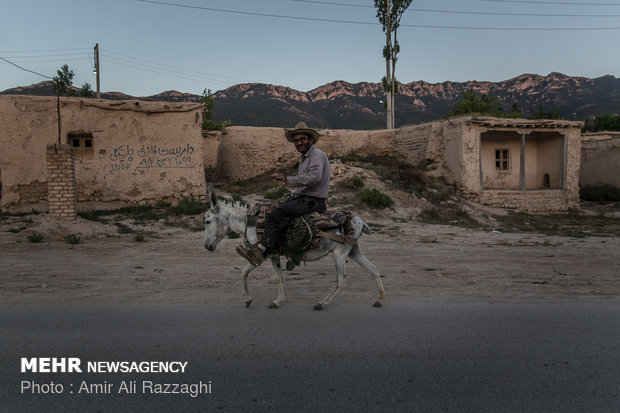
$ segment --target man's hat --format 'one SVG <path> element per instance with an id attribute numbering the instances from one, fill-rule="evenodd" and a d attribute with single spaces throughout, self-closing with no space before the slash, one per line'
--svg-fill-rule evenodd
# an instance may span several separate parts
<path id="1" fill-rule="evenodd" d="M 309 128 L 304 122 L 298 122 L 294 129 L 286 129 L 285 136 L 289 142 L 293 142 L 293 136 L 297 134 L 305 134 L 313 138 L 315 144 L 318 141 L 320 134 L 314 130 Z"/>

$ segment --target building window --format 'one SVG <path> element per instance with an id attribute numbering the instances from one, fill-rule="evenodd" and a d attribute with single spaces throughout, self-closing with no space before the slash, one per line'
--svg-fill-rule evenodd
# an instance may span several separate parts
<path id="1" fill-rule="evenodd" d="M 69 144 L 71 144 L 74 150 L 75 155 L 75 159 L 82 160 L 93 159 L 94 155 L 93 148 L 93 138 L 91 133 L 69 133 L 68 138 Z"/>
<path id="2" fill-rule="evenodd" d="M 509 150 L 507 149 L 496 149 L 495 152 L 495 169 L 499 171 L 509 171 Z"/>

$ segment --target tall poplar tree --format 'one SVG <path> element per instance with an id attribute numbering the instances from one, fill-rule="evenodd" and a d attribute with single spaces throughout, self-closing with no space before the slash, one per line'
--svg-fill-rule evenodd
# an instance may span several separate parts
<path id="1" fill-rule="evenodd" d="M 374 4 L 377 11 L 377 17 L 382 25 L 382 29 L 386 34 L 386 45 L 383 50 L 383 55 L 386 60 L 386 75 L 382 80 L 383 86 L 386 92 L 387 125 L 388 129 L 394 128 L 394 97 L 397 93 L 397 82 L 395 76 L 395 71 L 397 58 L 400 48 L 397 38 L 397 30 L 400 24 L 401 17 L 405 11 L 411 4 L 414 0 L 374 0 Z"/>

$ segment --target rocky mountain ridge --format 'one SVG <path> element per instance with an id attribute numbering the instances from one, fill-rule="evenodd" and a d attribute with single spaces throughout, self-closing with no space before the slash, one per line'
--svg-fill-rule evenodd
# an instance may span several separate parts
<path id="1" fill-rule="evenodd" d="M 462 91 L 470 89 L 498 97 L 503 102 L 505 111 L 510 112 L 513 104 L 520 108 L 526 116 L 536 110 L 540 104 L 545 111 L 559 111 L 563 119 L 580 120 L 603 114 L 620 113 L 620 80 L 610 75 L 597 78 L 573 77 L 554 72 L 546 76 L 526 74 L 501 82 L 476 81 L 431 83 L 420 81 L 399 85 L 399 93 L 396 97 L 396 126 L 430 121 L 446 116 L 454 103 L 461 98 Z M 381 102 L 385 96 L 380 83 L 361 82 L 354 83 L 338 80 L 305 92 L 282 86 L 256 83 L 239 84 L 214 93 L 215 103 L 213 118 L 219 120 L 230 119 L 235 125 L 289 127 L 301 119 L 318 128 L 347 129 L 375 129 L 385 127 L 385 111 Z M 118 92 L 101 93 L 103 99 L 135 99 L 178 102 L 200 102 L 200 96 L 171 90 L 149 97 L 134 97 Z M 7 94 L 51 95 L 51 82 L 42 82 L 35 85 L 10 89 L 0 93 Z"/>

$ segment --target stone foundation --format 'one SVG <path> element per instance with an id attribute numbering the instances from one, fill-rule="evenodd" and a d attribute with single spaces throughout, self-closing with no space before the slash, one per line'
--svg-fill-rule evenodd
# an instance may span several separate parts
<path id="1" fill-rule="evenodd" d="M 566 191 L 562 190 L 519 191 L 492 190 L 488 190 L 471 197 L 477 202 L 491 206 L 531 212 L 556 211 L 565 211 L 579 208 L 578 197 L 572 196 L 568 196 Z"/>

